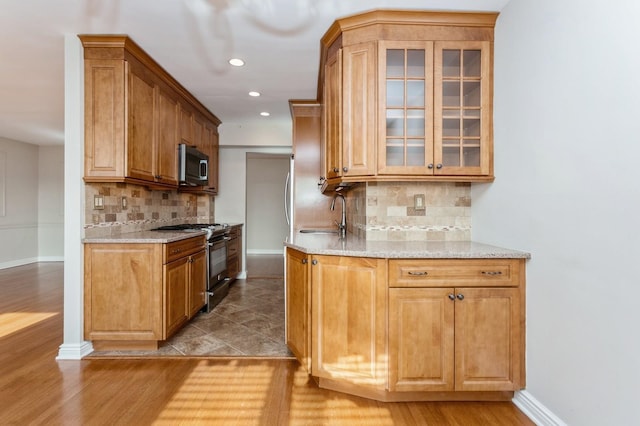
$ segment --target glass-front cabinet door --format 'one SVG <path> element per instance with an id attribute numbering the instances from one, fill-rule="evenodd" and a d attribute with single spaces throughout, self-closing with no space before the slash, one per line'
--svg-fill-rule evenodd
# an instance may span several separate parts
<path id="1" fill-rule="evenodd" d="M 379 128 L 378 173 L 384 175 L 488 175 L 490 171 L 490 122 L 491 118 L 490 73 L 490 42 L 399 42 L 381 41 L 379 45 Z"/>
<path id="2" fill-rule="evenodd" d="M 400 42 L 380 41 L 379 46 L 379 133 L 378 174 L 408 174 L 413 175 L 432 174 L 433 162 L 433 42 Z"/>
<path id="3" fill-rule="evenodd" d="M 489 175 L 490 151 L 489 142 L 491 135 L 490 42 L 436 42 L 434 48 L 434 175 Z"/>

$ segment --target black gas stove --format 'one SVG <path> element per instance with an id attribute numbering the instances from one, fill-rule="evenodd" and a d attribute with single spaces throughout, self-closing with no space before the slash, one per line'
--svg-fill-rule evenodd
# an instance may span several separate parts
<path id="1" fill-rule="evenodd" d="M 183 231 L 187 232 L 199 230 L 206 231 L 206 236 L 208 241 L 218 240 L 224 238 L 224 235 L 229 233 L 229 229 L 228 225 L 216 223 L 210 224 L 192 224 L 186 223 L 184 224 L 179 224 L 162 226 L 157 228 L 151 229 L 153 231 Z"/>

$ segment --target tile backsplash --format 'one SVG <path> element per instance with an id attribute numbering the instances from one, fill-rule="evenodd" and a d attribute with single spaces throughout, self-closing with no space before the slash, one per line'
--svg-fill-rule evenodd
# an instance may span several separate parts
<path id="1" fill-rule="evenodd" d="M 368 240 L 390 240 L 413 241 L 440 240 L 449 241 L 471 240 L 471 187 L 469 183 L 420 182 L 372 182 L 352 189 L 348 196 L 348 209 L 351 231 Z M 424 209 L 414 209 L 414 202 L 416 194 L 424 200 Z"/>
<path id="2" fill-rule="evenodd" d="M 181 193 L 176 190 L 151 190 L 142 186 L 120 183 L 92 183 L 85 185 L 85 237 L 101 237 L 136 231 L 141 231 L 165 225 L 188 222 L 214 223 L 214 196 Z M 103 204 L 103 209 L 94 209 L 94 196 L 102 196 Z M 126 200 L 123 205 L 123 196 Z"/>

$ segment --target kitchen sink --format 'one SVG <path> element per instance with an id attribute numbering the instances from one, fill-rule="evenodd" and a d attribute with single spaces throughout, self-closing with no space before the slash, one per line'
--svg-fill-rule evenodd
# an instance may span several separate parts
<path id="1" fill-rule="evenodd" d="M 302 229 L 298 232 L 302 233 L 311 234 L 338 234 L 338 230 L 336 229 Z"/>

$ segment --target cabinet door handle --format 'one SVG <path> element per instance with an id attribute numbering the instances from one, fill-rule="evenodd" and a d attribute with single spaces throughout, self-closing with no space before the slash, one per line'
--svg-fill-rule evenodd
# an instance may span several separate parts
<path id="1" fill-rule="evenodd" d="M 408 275 L 417 276 L 424 276 L 428 275 L 428 272 L 426 271 L 410 271 L 409 270 Z"/>
<path id="2" fill-rule="evenodd" d="M 312 259 L 312 265 L 317 265 L 318 263 L 318 261 L 314 259 L 313 261 Z"/>
<path id="3" fill-rule="evenodd" d="M 347 167 L 343 167 L 343 172 L 346 172 L 344 173 L 348 172 L 348 168 Z"/>
<path id="4" fill-rule="evenodd" d="M 302 264 L 307 264 L 308 262 L 308 261 L 306 258 L 301 260 Z"/>
<path id="5" fill-rule="evenodd" d="M 464 299 L 464 295 L 460 293 L 458 294 L 456 295 L 458 296 L 456 296 L 458 300 L 462 300 Z"/>
<path id="6" fill-rule="evenodd" d="M 482 275 L 486 275 L 493 276 L 502 275 L 502 272 L 500 271 L 481 271 Z"/>
<path id="7" fill-rule="evenodd" d="M 442 169 L 443 165 L 441 164 L 437 164 L 436 167 L 438 169 Z"/>
<path id="8" fill-rule="evenodd" d="M 428 169 L 433 169 L 434 165 L 431 163 L 427 165 Z"/>
<path id="9" fill-rule="evenodd" d="M 334 173 L 338 173 L 339 172 L 339 168 L 335 167 L 334 166 L 333 171 Z"/>
<path id="10" fill-rule="evenodd" d="M 448 298 L 451 300 L 455 300 L 455 295 L 453 293 L 449 293 L 451 294 L 448 294 Z"/>

